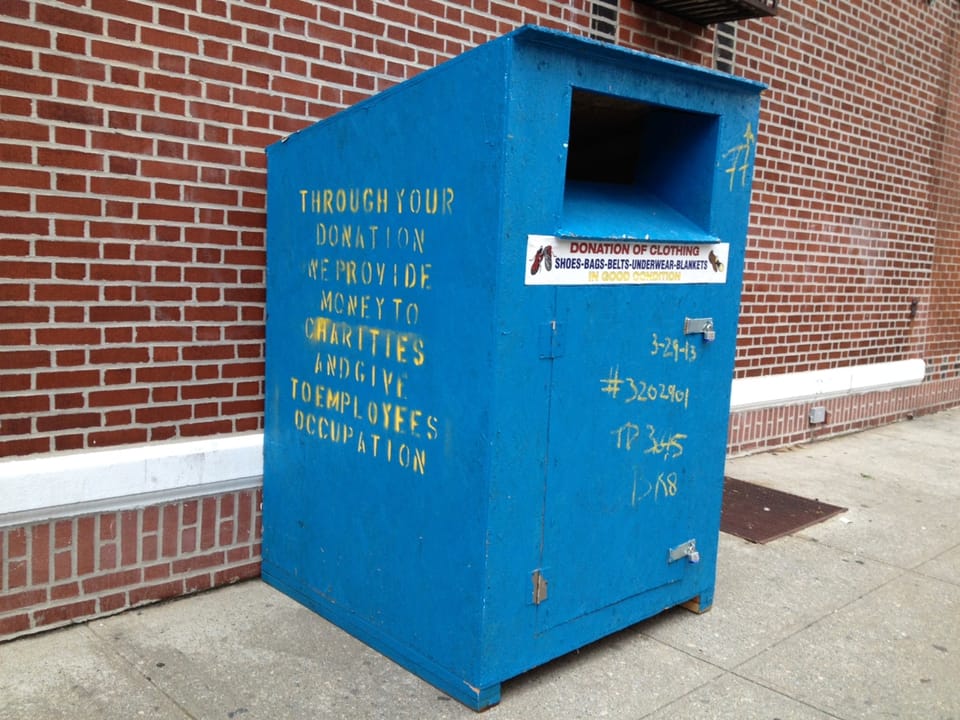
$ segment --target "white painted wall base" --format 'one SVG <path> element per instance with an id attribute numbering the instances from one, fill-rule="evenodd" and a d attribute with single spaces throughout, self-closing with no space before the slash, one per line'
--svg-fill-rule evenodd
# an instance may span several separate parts
<path id="1" fill-rule="evenodd" d="M 196 440 L 145 444 L 118 448 L 54 454 L 0 462 L 0 526 L 21 525 L 32 522 L 89 513 L 133 508 L 201 495 L 258 486 L 263 481 L 263 433 L 253 433 Z"/>
<path id="2" fill-rule="evenodd" d="M 920 384 L 925 376 L 925 362 L 921 359 L 908 360 L 814 371 L 735 379 L 732 384 L 731 401 L 731 412 L 767 407 L 773 407 L 848 395 L 905 387 Z"/>

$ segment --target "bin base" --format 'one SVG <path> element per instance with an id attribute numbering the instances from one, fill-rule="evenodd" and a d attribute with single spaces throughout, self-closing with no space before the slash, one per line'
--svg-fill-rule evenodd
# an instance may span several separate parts
<path id="1" fill-rule="evenodd" d="M 303 604 L 346 632 L 472 710 L 480 711 L 499 703 L 501 696 L 501 682 L 483 687 L 477 687 L 443 667 L 396 641 L 360 618 L 313 594 L 304 592 L 296 585 L 285 581 L 282 572 L 276 573 L 265 562 L 260 573 L 264 582 Z"/>
<path id="2" fill-rule="evenodd" d="M 695 597 L 688 601 L 681 604 L 682 607 L 696 614 L 703 614 L 711 609 L 713 602 L 713 594 L 712 590 Z"/>
<path id="3" fill-rule="evenodd" d="M 502 674 L 497 681 L 486 685 L 476 683 L 408 646 L 356 614 L 310 590 L 300 578 L 291 576 L 281 567 L 265 559 L 260 574 L 265 582 L 304 605 L 357 639 L 472 710 L 481 711 L 500 703 L 502 682 L 657 614 L 672 607 L 681 607 L 698 614 L 706 613 L 713 604 L 715 586 L 679 588 L 669 585 L 651 589 L 595 612 L 582 616 L 574 623 L 566 623 L 537 634 L 534 640 L 541 645 L 518 664 L 508 668 L 500 668 Z"/>

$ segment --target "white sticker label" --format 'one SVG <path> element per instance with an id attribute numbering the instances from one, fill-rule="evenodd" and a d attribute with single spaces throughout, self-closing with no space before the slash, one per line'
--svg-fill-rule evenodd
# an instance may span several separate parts
<path id="1" fill-rule="evenodd" d="M 566 238 L 542 235 L 529 235 L 526 257 L 525 285 L 592 285 L 685 284 L 725 283 L 729 249 L 729 243 L 690 244 L 639 240 L 601 240 Z"/>

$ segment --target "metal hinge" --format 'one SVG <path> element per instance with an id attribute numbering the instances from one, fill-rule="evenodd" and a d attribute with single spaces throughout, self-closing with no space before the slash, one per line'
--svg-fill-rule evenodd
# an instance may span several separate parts
<path id="1" fill-rule="evenodd" d="M 564 348 L 562 331 L 564 326 L 555 320 L 551 321 L 540 326 L 539 337 L 539 357 L 542 359 L 554 359 L 562 356 Z"/>
<path id="2" fill-rule="evenodd" d="M 548 589 L 548 583 L 542 574 L 541 570 L 537 569 L 532 573 L 533 593 L 532 599 L 534 604 L 538 605 L 547 599 Z"/>

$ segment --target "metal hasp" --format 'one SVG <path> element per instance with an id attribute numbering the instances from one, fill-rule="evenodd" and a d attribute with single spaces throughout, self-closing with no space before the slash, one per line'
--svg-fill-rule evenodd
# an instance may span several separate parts
<path id="1" fill-rule="evenodd" d="M 729 22 L 753 18 L 776 16 L 779 0 L 635 0 L 640 4 L 656 8 L 704 26 L 716 23 Z"/>
<path id="2" fill-rule="evenodd" d="M 668 556 L 669 562 L 673 563 L 685 558 L 691 563 L 695 564 L 700 562 L 700 555 L 696 548 L 696 540 L 692 539 L 670 549 Z"/>
<path id="3" fill-rule="evenodd" d="M 730 393 L 761 85 L 716 71 L 529 26 L 463 54 L 267 148 L 266 329 L 262 578 L 474 710 L 499 702 L 501 682 L 678 604 L 709 608 L 714 592 Z M 713 342 L 682 334 L 681 319 L 710 312 L 716 334 Z M 667 551 L 694 538 L 697 546 L 680 561 L 666 562 Z"/>
<path id="4" fill-rule="evenodd" d="M 702 334 L 705 342 L 713 342 L 716 338 L 716 333 L 713 318 L 692 318 L 686 317 L 684 323 L 684 335 L 698 334 Z"/>

